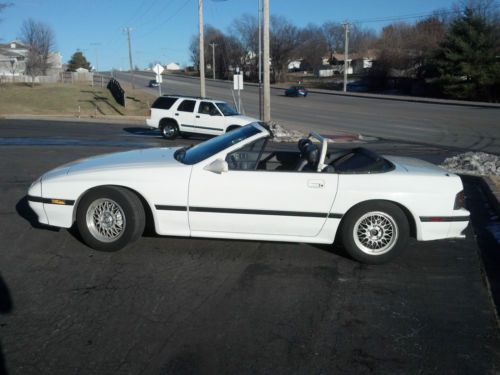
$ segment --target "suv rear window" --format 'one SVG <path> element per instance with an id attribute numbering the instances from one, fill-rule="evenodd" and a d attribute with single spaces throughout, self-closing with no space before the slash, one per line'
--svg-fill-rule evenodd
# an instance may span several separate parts
<path id="1" fill-rule="evenodd" d="M 177 110 L 179 111 L 188 112 L 193 112 L 195 107 L 196 101 L 192 100 L 185 100 L 178 106 Z"/>
<path id="2" fill-rule="evenodd" d="M 178 98 L 166 97 L 160 97 L 153 103 L 152 108 L 161 109 L 165 109 L 167 110 L 171 108 L 173 104 L 177 101 Z"/>

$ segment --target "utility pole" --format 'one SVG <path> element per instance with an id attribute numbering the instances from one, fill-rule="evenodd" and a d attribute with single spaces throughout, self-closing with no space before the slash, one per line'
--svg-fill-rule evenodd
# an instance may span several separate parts
<path id="1" fill-rule="evenodd" d="M 258 0 L 258 75 L 259 97 L 259 119 L 263 121 L 262 98 L 262 10 L 262 0 Z"/>
<path id="2" fill-rule="evenodd" d="M 206 95 L 205 84 L 205 69 L 204 46 L 204 41 L 203 18 L 203 0 L 198 0 L 199 25 L 199 61 L 200 83 L 200 95 L 203 99 Z"/>
<path id="3" fill-rule="evenodd" d="M 95 47 L 96 61 L 96 71 L 99 72 L 99 46 L 102 44 L 98 43 L 91 43 L 91 45 Z"/>
<path id="4" fill-rule="evenodd" d="M 263 0 L 264 9 L 263 10 L 263 71 L 264 77 L 263 81 L 264 85 L 263 94 L 263 121 L 268 123 L 271 119 L 271 114 L 270 91 L 270 57 L 269 20 L 269 0 Z"/>
<path id="5" fill-rule="evenodd" d="M 343 25 L 345 30 L 345 43 L 344 64 L 344 74 L 343 91 L 347 93 L 347 85 L 348 65 L 348 53 L 349 33 L 349 28 L 350 24 L 346 21 Z"/>
<path id="6" fill-rule="evenodd" d="M 212 64 L 213 80 L 217 79 L 216 78 L 215 67 L 215 48 L 217 45 L 217 44 L 213 42 L 209 44 L 212 46 L 213 58 Z"/>
<path id="7" fill-rule="evenodd" d="M 132 58 L 131 43 L 130 31 L 133 30 L 129 27 L 126 27 L 125 30 L 127 33 L 128 40 L 129 58 L 130 70 L 132 74 L 132 86 L 135 90 L 134 83 L 134 70 Z"/>

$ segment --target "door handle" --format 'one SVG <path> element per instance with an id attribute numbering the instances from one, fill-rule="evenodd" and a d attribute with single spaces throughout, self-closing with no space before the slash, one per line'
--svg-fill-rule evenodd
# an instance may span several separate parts
<path id="1" fill-rule="evenodd" d="M 178 116 L 179 114 L 180 113 L 175 113 L 175 116 Z"/>
<path id="2" fill-rule="evenodd" d="M 323 188 L 325 184 L 324 181 L 325 180 L 308 180 L 308 187 L 313 188 Z"/>
<path id="3" fill-rule="evenodd" d="M 200 118 L 200 116 L 198 115 L 196 115 L 196 118 Z"/>

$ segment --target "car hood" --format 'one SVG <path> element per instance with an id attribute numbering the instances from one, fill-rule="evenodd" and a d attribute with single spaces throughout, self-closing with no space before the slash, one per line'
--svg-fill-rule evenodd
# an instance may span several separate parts
<path id="1" fill-rule="evenodd" d="M 390 161 L 397 166 L 406 171 L 413 174 L 432 175 L 448 176 L 453 174 L 444 169 L 431 163 L 422 160 L 409 157 L 389 156 L 385 156 L 383 157 Z"/>
<path id="2" fill-rule="evenodd" d="M 160 166 L 164 167 L 169 165 L 176 165 L 181 166 L 182 164 L 175 160 L 173 156 L 177 148 L 152 148 L 114 153 L 96 156 L 79 160 L 63 165 L 44 174 L 43 179 L 45 180 L 57 177 L 63 175 L 81 173 L 104 170 L 131 169 Z"/>
<path id="3" fill-rule="evenodd" d="M 253 122 L 257 122 L 261 120 L 259 120 L 248 116 L 242 115 L 236 115 L 234 116 L 229 116 L 227 117 L 230 123 L 236 123 L 240 125 L 245 125 Z"/>

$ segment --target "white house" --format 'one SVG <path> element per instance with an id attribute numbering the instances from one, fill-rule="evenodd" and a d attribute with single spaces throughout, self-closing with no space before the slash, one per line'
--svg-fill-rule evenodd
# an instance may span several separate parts
<path id="1" fill-rule="evenodd" d="M 0 75 L 15 76 L 24 75 L 26 67 L 25 64 L 28 54 L 28 47 L 18 41 L 14 40 L 6 44 L 0 44 Z M 58 73 L 62 68 L 62 55 L 58 52 L 51 52 L 48 57 L 48 61 L 50 64 L 50 68 L 47 74 L 49 75 Z"/>
<path id="2" fill-rule="evenodd" d="M 175 71 L 181 70 L 181 68 L 179 64 L 172 62 L 165 66 L 166 70 Z"/>

